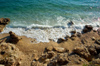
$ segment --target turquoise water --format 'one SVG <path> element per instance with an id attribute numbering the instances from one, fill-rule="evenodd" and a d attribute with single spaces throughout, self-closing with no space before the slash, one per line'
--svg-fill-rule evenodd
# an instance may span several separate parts
<path id="1" fill-rule="evenodd" d="M 86 24 L 90 24 L 95 26 L 100 25 L 100 0 L 0 0 L 0 18 L 4 17 L 6 18 L 10 18 L 11 20 L 10 24 L 7 25 L 3 32 L 4 33 L 9 33 L 7 32 L 11 31 L 15 32 L 18 35 L 25 36 L 37 39 L 37 41 L 42 42 L 48 42 L 50 38 L 51 39 L 56 40 L 59 38 L 63 38 L 67 35 L 70 35 L 70 31 L 73 30 L 75 30 L 81 32 L 81 31 Z M 69 28 L 68 22 L 69 22 L 72 21 L 74 22 L 74 25 L 70 27 Z M 42 30 L 44 29 L 40 29 L 41 27 L 45 27 L 48 29 Z M 51 28 L 56 26 L 60 26 L 62 27 L 53 28 Z M 38 27 L 38 29 L 34 29 L 33 27 Z M 50 27 L 49 30 L 47 27 Z M 23 27 L 25 28 L 22 28 Z"/>
<path id="2" fill-rule="evenodd" d="M 97 20 L 100 16 L 100 0 L 0 0 L 0 18 L 2 17 L 6 17 L 11 19 L 11 23 L 8 25 L 13 27 L 16 26 L 29 26 L 33 24 L 35 25 L 36 24 L 40 25 L 55 26 L 66 26 L 64 22 L 66 21 L 67 23 L 67 20 L 71 20 L 77 22 L 75 23 L 79 22 L 83 22 L 81 21 L 88 22 L 92 22 L 93 20 Z"/>

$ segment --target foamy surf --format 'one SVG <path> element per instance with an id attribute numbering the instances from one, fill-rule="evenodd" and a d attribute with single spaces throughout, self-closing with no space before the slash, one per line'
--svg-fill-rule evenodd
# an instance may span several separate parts
<path id="1" fill-rule="evenodd" d="M 100 22 L 91 22 L 93 23 L 83 24 L 82 23 L 71 25 L 73 26 L 67 26 L 63 27 L 65 26 L 61 27 L 63 26 L 59 27 L 45 26 L 45 29 L 37 28 L 38 29 L 34 28 L 36 29 L 32 28 L 33 27 L 44 27 L 44 24 L 43 26 L 41 25 L 36 25 L 38 26 L 34 25 L 36 26 L 32 25 L 30 27 L 24 28 L 14 28 L 6 27 L 2 33 L 9 33 L 9 31 L 12 31 L 16 34 L 20 36 L 25 36 L 29 38 L 33 38 L 37 40 L 37 42 L 49 42 L 51 40 L 55 40 L 53 41 L 57 42 L 58 38 L 62 38 L 65 39 L 63 38 L 67 36 L 67 35 L 71 36 L 71 35 L 70 31 L 75 30 L 78 32 L 81 32 L 85 25 L 91 25 L 95 28 L 98 28 L 100 24 Z"/>

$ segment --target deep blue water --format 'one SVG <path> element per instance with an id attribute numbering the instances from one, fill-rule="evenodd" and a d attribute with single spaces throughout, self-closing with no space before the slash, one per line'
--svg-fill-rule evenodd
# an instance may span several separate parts
<path id="1" fill-rule="evenodd" d="M 86 23 L 90 22 L 89 23 L 97 20 L 97 22 L 99 17 L 100 19 L 100 0 L 0 0 L 0 18 L 3 17 L 9 18 L 11 19 L 11 23 L 7 26 L 15 27 L 16 26 L 25 26 L 23 27 L 29 26 L 33 24 L 33 26 L 35 25 L 39 25 L 56 26 L 64 26 L 68 25 L 66 23 L 70 21 L 70 20 L 76 23 L 76 24 L 80 22 L 85 23 L 86 21 Z"/>

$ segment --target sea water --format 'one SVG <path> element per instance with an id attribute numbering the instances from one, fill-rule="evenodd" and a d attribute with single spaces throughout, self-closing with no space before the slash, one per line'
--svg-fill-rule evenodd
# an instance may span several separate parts
<path id="1" fill-rule="evenodd" d="M 11 20 L 9 24 L 7 25 L 2 33 L 9 33 L 7 32 L 12 31 L 16 33 L 17 35 L 22 36 L 26 36 L 31 38 L 35 38 L 38 42 L 49 42 L 49 39 L 51 39 L 55 41 L 57 41 L 58 38 L 63 38 L 67 35 L 71 35 L 70 32 L 72 30 L 76 30 L 77 32 L 81 32 L 81 31 L 86 24 L 92 25 L 92 26 L 96 27 L 100 25 L 100 0 L 0 0 L 0 18 L 10 18 Z M 71 20 L 74 24 L 72 26 L 68 24 Z"/>

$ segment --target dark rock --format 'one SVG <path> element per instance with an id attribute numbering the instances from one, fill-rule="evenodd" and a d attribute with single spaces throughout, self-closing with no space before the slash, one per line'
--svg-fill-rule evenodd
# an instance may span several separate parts
<path id="1" fill-rule="evenodd" d="M 68 24 L 69 26 L 70 24 L 70 26 L 74 24 L 73 20 L 72 22 L 71 20 Z"/>
<path id="2" fill-rule="evenodd" d="M 58 43 L 64 42 L 65 40 L 66 39 L 59 38 L 57 42 Z"/>
<path id="3" fill-rule="evenodd" d="M 89 51 L 91 55 L 96 55 L 97 53 L 97 52 L 94 45 L 89 45 L 91 46 L 87 46 L 88 50 Z"/>
<path id="4" fill-rule="evenodd" d="M 77 31 L 77 36 L 80 37 L 82 36 L 82 34 L 78 32 Z"/>
<path id="5" fill-rule="evenodd" d="M 19 40 L 23 39 L 21 38 L 14 33 L 15 32 L 10 31 L 9 34 L 10 34 L 10 38 L 9 42 L 11 43 L 15 43 L 16 44 Z"/>
<path id="6" fill-rule="evenodd" d="M 75 34 L 76 32 L 77 31 L 72 31 L 69 33 L 71 33 Z"/>
<path id="7" fill-rule="evenodd" d="M 56 54 L 52 51 L 50 51 L 46 54 L 48 54 L 47 57 L 48 58 L 50 59 L 51 58 Z"/>
<path id="8" fill-rule="evenodd" d="M 91 25 L 85 25 L 84 29 L 83 30 L 84 33 L 91 31 L 93 28 Z"/>
<path id="9" fill-rule="evenodd" d="M 100 45 L 100 39 L 99 39 L 95 41 L 96 43 Z"/>

